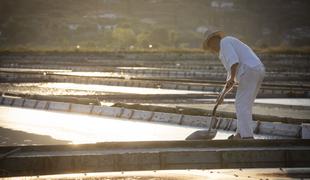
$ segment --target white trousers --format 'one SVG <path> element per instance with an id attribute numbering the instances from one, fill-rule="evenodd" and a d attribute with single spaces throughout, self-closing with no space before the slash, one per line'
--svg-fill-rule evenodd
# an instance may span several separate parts
<path id="1" fill-rule="evenodd" d="M 253 137 L 252 121 L 252 106 L 253 108 L 254 101 L 258 93 L 264 77 L 265 75 L 265 70 L 263 66 L 258 66 L 260 67 L 253 67 L 255 68 L 247 67 L 246 66 L 245 72 L 241 75 L 239 79 L 239 83 L 235 99 L 235 104 L 237 119 L 237 133 L 239 133 L 242 138 L 251 137 Z"/>

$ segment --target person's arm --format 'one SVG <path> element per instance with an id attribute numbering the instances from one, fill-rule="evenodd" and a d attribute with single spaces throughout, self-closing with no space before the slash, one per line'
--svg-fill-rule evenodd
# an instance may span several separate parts
<path id="1" fill-rule="evenodd" d="M 229 87 L 228 88 L 228 89 L 232 89 L 230 88 L 234 86 L 232 85 L 234 85 L 236 76 L 239 63 L 236 63 L 232 65 L 230 69 L 230 77 L 227 81 L 225 86 Z"/>
<path id="2" fill-rule="evenodd" d="M 230 76 L 227 81 L 224 87 L 217 100 L 217 104 L 221 104 L 223 101 L 226 94 L 233 89 L 233 84 L 234 86 L 235 81 L 234 81 L 236 76 L 237 70 L 239 63 L 236 63 L 232 65 L 230 71 Z"/>

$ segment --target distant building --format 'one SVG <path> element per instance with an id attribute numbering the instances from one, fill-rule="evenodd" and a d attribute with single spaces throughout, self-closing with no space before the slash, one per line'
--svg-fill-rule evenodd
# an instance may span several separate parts
<path id="1" fill-rule="evenodd" d="M 68 27 L 70 30 L 74 31 L 78 29 L 79 25 L 77 24 L 69 24 Z"/>
<path id="2" fill-rule="evenodd" d="M 111 25 L 105 25 L 97 24 L 97 29 L 98 31 L 105 30 L 113 30 L 117 28 L 117 24 L 111 24 L 113 25 L 109 24 Z"/>
<path id="3" fill-rule="evenodd" d="M 115 19 L 120 18 L 120 16 L 112 13 L 103 13 L 105 14 L 101 14 L 97 15 L 97 17 L 102 18 L 111 19 Z"/>
<path id="4" fill-rule="evenodd" d="M 226 9 L 224 8 L 228 9 L 228 8 L 230 9 L 234 7 L 234 2 L 233 2 L 229 0 L 215 0 L 211 2 L 211 7 L 216 8 L 222 8 Z"/>
<path id="5" fill-rule="evenodd" d="M 114 25 L 106 25 L 105 24 L 104 29 L 108 30 L 112 30 L 118 27 L 117 26 L 116 24 Z"/>
<path id="6" fill-rule="evenodd" d="M 100 11 L 100 12 L 91 13 L 87 15 L 83 16 L 83 18 L 94 18 L 94 19 L 98 18 L 111 19 L 115 19 L 122 18 L 122 16 L 118 14 L 109 12 L 104 12 Z"/>

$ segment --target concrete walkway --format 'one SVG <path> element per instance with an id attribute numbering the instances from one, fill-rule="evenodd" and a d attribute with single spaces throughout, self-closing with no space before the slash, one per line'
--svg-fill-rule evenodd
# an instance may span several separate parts
<path id="1" fill-rule="evenodd" d="M 22 177 L 22 179 L 27 180 L 66 180 L 70 179 L 87 180 L 93 180 L 97 179 L 104 180 L 115 180 L 119 179 L 126 180 L 145 180 L 149 179 L 156 180 L 204 180 L 221 180 L 225 179 L 232 180 L 280 180 L 301 180 L 302 178 L 306 179 L 310 177 L 310 168 L 258 168 L 242 169 L 218 169 L 204 170 L 206 169 L 199 170 L 195 169 L 183 170 L 170 170 L 148 171 L 136 171 L 116 172 L 84 173 L 68 174 L 54 175 L 34 176 Z M 6 178 L 6 180 L 16 180 L 16 176 L 11 178 Z"/>
<path id="2" fill-rule="evenodd" d="M 73 145 L 37 146 L 0 147 L 0 155 L 1 159 L 0 164 L 0 176 L 23 176 L 68 173 L 125 171 L 146 170 L 193 169 L 218 169 L 241 168 L 268 168 L 291 167 L 310 167 L 310 140 L 243 140 L 239 141 L 217 140 L 215 141 L 175 141 L 115 142 L 95 144 Z"/>

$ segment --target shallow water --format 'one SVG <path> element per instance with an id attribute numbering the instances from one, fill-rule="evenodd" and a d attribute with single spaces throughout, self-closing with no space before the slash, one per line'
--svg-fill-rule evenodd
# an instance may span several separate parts
<path id="1" fill-rule="evenodd" d="M 274 104 L 289 105 L 306 106 L 310 106 L 310 98 L 260 98 L 255 100 L 255 103 L 259 103 Z"/>
<path id="2" fill-rule="evenodd" d="M 42 88 L 57 89 L 65 91 L 73 90 L 80 91 L 93 91 L 97 92 L 116 93 L 120 93 L 141 94 L 209 94 L 214 94 L 214 92 L 195 91 L 183 90 L 163 89 L 157 88 L 153 88 L 131 87 L 122 86 L 100 85 L 87 84 L 69 83 L 17 83 L 19 84 L 14 84 L 13 90 L 17 88 L 24 88 L 29 87 L 33 88 L 30 90 L 35 91 L 34 87 L 35 88 L 38 88 L 39 91 L 41 87 Z"/>
<path id="3" fill-rule="evenodd" d="M 0 106 L 0 127 L 7 128 L 14 130 L 19 130 L 24 132 L 42 135 L 48 135 L 57 140 L 65 140 L 70 141 L 75 144 L 86 143 L 91 143 L 113 141 L 141 141 L 164 140 L 183 140 L 190 134 L 202 128 L 189 127 L 177 125 L 129 120 L 101 116 L 85 115 L 78 114 L 37 110 L 21 108 Z M 216 139 L 225 139 L 234 132 L 228 131 L 223 131 L 219 130 L 215 138 Z M 262 138 L 266 139 L 273 138 L 280 138 L 282 137 L 266 136 L 257 136 L 257 138 Z"/>
<path id="4" fill-rule="evenodd" d="M 255 103 L 260 104 L 268 104 L 283 105 L 300 106 L 310 106 L 310 98 L 256 98 L 255 101 Z M 231 98 L 229 99 L 225 99 L 226 102 L 233 102 L 236 100 Z M 196 101 L 212 101 L 209 99 L 200 99 Z"/>

